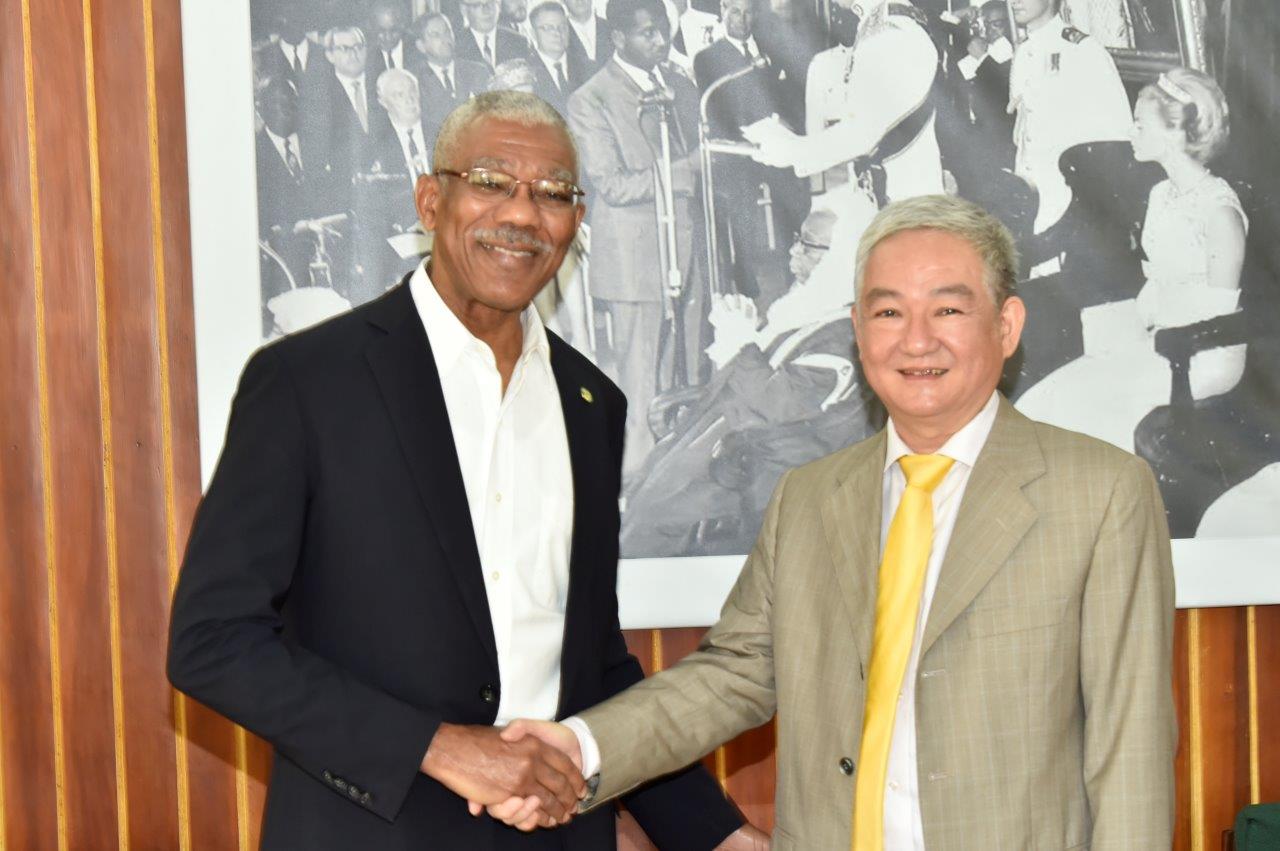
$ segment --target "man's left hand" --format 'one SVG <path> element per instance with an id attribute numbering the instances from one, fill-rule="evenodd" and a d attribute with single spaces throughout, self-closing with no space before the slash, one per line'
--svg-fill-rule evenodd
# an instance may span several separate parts
<path id="1" fill-rule="evenodd" d="M 769 851 L 771 844 L 770 836 L 750 824 L 745 824 L 717 846 L 716 851 Z"/>

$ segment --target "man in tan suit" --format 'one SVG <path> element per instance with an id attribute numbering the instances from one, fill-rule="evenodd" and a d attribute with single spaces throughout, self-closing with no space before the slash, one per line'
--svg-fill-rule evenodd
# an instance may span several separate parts
<path id="1" fill-rule="evenodd" d="M 533 733 L 566 749 L 596 782 L 592 806 L 679 766 L 777 713 L 776 849 L 1136 849 L 1171 847 L 1175 721 L 1170 688 L 1174 594 L 1168 535 L 1157 487 L 1145 462 L 1100 441 L 1028 420 L 995 391 L 1002 364 L 1017 348 L 1025 309 L 1013 290 L 1016 258 L 1008 232 L 984 211 L 958 199 L 926 195 L 887 206 L 867 230 L 858 249 L 854 326 L 865 376 L 890 412 L 890 424 L 876 436 L 782 476 L 755 546 L 716 624 L 691 657 L 560 726 L 517 721 L 504 736 Z M 512 800 L 493 809 L 511 820 L 527 819 L 533 802 Z M 919 565 L 903 586 L 902 552 L 915 548 Z M 922 506 L 915 533 L 902 535 L 901 517 Z M 921 463 L 936 465 L 927 485 L 911 477 Z"/>

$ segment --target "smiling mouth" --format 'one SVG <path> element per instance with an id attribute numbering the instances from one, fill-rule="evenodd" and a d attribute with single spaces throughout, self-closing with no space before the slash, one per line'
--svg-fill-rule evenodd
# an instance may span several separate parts
<path id="1" fill-rule="evenodd" d="M 540 252 L 536 247 L 511 247 L 482 242 L 478 243 L 488 251 L 505 256 L 516 257 L 532 257 Z"/>
<path id="2" fill-rule="evenodd" d="M 943 375 L 949 370 L 941 368 L 922 368 L 918 369 L 902 369 L 898 370 L 900 374 L 910 378 L 915 377 L 938 377 Z"/>

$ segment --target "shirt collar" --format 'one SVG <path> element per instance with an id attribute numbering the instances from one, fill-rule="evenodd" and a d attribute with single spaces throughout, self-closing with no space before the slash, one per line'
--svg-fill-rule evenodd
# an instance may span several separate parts
<path id="1" fill-rule="evenodd" d="M 559 59 L 553 59 L 540 50 L 535 49 L 535 51 L 546 68 L 553 73 L 560 67 L 560 63 L 565 62 L 567 56 L 567 52 L 562 54 Z"/>
<path id="2" fill-rule="evenodd" d="M 450 76 L 452 78 L 454 74 L 454 62 L 450 61 L 447 65 L 439 65 L 428 60 L 428 65 L 437 76 L 443 73 L 447 72 Z"/>
<path id="3" fill-rule="evenodd" d="M 474 336 L 444 302 L 427 273 L 425 259 L 413 273 L 409 281 L 410 292 L 429 340 L 437 369 L 442 374 L 449 373 L 467 350 L 475 350 L 492 363 L 493 355 L 489 346 Z M 533 356 L 550 368 L 550 351 L 545 328 L 534 306 L 530 304 L 521 313 L 523 336 L 521 362 Z"/>
<path id="4" fill-rule="evenodd" d="M 749 45 L 753 56 L 759 56 L 760 52 L 753 35 L 748 37 L 746 40 L 741 40 L 731 36 L 726 33 L 724 37 L 728 41 L 742 53 L 745 45 Z"/>
<path id="5" fill-rule="evenodd" d="M 653 81 L 648 72 L 641 69 L 629 63 L 622 59 L 619 53 L 615 51 L 613 58 L 625 73 L 644 91 L 650 91 L 653 87 Z M 657 73 L 660 80 L 665 84 L 665 80 L 656 66 L 653 70 Z"/>
<path id="6" fill-rule="evenodd" d="M 1054 14 L 1041 28 L 1029 33 L 1023 45 L 1037 44 L 1043 41 L 1050 41 L 1059 36 L 1065 28 L 1065 23 L 1059 14 Z"/>
<path id="7" fill-rule="evenodd" d="M 999 393 L 994 391 L 985 406 L 969 422 L 953 435 L 934 454 L 946 456 L 969 468 L 973 467 L 994 426 L 999 404 Z M 884 467 L 885 473 L 904 455 L 915 454 L 900 437 L 891 418 L 887 427 L 887 447 Z"/>
<path id="8" fill-rule="evenodd" d="M 335 75 L 343 85 L 343 86 L 349 90 L 353 84 L 360 82 L 363 88 L 363 74 L 358 76 L 353 77 L 345 75 L 335 69 L 334 70 Z"/>

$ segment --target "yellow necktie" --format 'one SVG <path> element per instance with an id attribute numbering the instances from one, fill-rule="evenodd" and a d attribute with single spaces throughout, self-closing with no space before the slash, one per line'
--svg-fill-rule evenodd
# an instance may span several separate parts
<path id="1" fill-rule="evenodd" d="M 907 455 L 897 459 L 908 481 L 891 523 L 879 572 L 873 642 L 868 676 L 861 747 L 856 782 L 853 821 L 853 851 L 883 851 L 884 790 L 898 698 L 912 648 L 922 589 L 933 538 L 932 492 L 942 482 L 954 459 L 938 455 Z"/>

